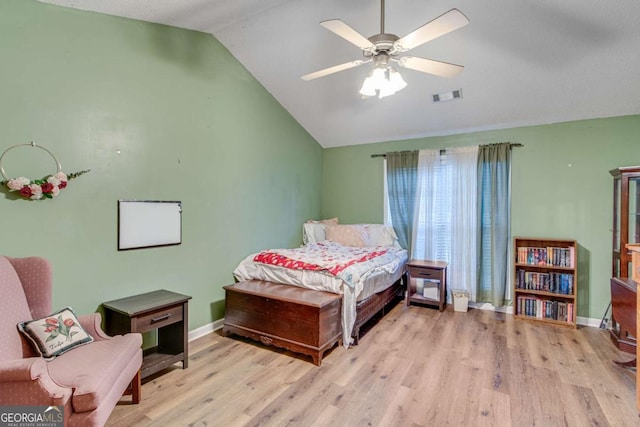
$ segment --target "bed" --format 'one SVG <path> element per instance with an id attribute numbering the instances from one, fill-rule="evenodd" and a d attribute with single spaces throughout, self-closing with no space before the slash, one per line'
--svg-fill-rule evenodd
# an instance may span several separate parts
<path id="1" fill-rule="evenodd" d="M 270 249 L 246 257 L 233 272 L 238 282 L 234 288 L 226 288 L 225 321 L 223 332 L 227 335 L 234 333 L 277 346 L 312 355 L 315 363 L 320 364 L 323 352 L 337 341 L 347 348 L 352 344 L 357 344 L 364 324 L 402 293 L 408 252 L 398 246 L 396 234 L 391 227 L 377 224 L 340 225 L 336 224 L 306 223 L 303 228 L 303 246 L 295 249 Z M 308 300 L 317 298 L 314 293 L 341 295 L 340 309 L 336 311 L 333 321 L 323 320 L 322 308 L 318 308 L 318 322 L 308 324 L 308 336 L 329 336 L 327 342 L 301 342 L 285 335 L 291 333 L 291 325 L 302 323 L 300 318 L 287 318 L 291 304 L 299 303 L 299 308 L 307 308 Z M 235 291 L 250 293 L 254 298 L 259 297 L 260 289 L 265 289 L 261 304 L 266 300 L 274 304 L 249 311 L 236 300 Z M 269 317 L 278 318 L 279 328 L 272 327 L 264 316 L 265 309 L 270 311 Z M 287 288 L 279 288 L 270 284 L 287 285 L 302 289 L 285 294 Z M 326 328 L 338 323 L 339 335 L 327 333 Z M 301 310 L 293 310 L 298 317 Z"/>

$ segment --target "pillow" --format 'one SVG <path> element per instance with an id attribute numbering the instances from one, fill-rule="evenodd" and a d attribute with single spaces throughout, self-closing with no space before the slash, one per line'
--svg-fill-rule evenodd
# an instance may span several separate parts
<path id="1" fill-rule="evenodd" d="M 25 335 L 32 344 L 35 350 L 45 359 L 52 359 L 78 346 L 92 342 L 93 338 L 80 325 L 71 307 L 67 307 L 48 316 L 38 319 L 22 322 L 17 325 L 19 330 Z"/>
<path id="2" fill-rule="evenodd" d="M 307 222 L 303 224 L 303 244 L 306 244 L 320 242 L 326 240 L 325 235 L 325 224 Z"/>
<path id="3" fill-rule="evenodd" d="M 368 242 L 369 236 L 366 228 L 362 225 L 326 225 L 325 228 L 326 239 L 340 244 L 344 246 L 361 247 L 365 247 L 369 246 Z"/>
<path id="4" fill-rule="evenodd" d="M 325 225 L 338 225 L 338 217 L 322 220 L 310 220 L 306 221 L 303 225 L 303 244 L 313 243 L 320 242 L 326 240 L 325 235 Z"/>
<path id="5" fill-rule="evenodd" d="M 389 225 L 377 224 L 363 224 L 369 234 L 369 241 L 368 239 L 369 246 L 386 246 L 384 247 L 394 246 L 399 247 L 398 240 L 397 236 L 393 227 Z"/>
<path id="6" fill-rule="evenodd" d="M 308 220 L 307 223 L 316 224 L 334 225 L 338 225 L 338 217 L 336 217 L 332 218 L 323 220 Z"/>

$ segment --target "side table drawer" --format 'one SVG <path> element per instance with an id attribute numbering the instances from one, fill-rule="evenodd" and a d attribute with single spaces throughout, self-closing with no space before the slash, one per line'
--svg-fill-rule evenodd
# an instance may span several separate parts
<path id="1" fill-rule="evenodd" d="M 181 321 L 183 318 L 182 304 L 175 306 L 162 309 L 146 314 L 135 319 L 136 331 L 142 333 L 168 325 Z"/>
<path id="2" fill-rule="evenodd" d="M 421 278 L 435 280 L 441 280 L 441 270 L 431 269 L 422 267 L 418 268 L 411 267 L 409 268 L 410 272 L 409 273 L 411 277 L 416 278 Z"/>

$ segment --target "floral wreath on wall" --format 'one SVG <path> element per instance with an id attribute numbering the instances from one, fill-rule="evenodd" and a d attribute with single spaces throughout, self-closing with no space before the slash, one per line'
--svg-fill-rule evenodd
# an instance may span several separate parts
<path id="1" fill-rule="evenodd" d="M 0 155 L 0 173 L 4 179 L 0 184 L 6 185 L 10 192 L 18 192 L 22 198 L 32 200 L 51 199 L 57 196 L 61 190 L 67 188 L 68 181 L 77 177 L 90 171 L 90 169 L 68 174 L 64 173 L 60 163 L 52 153 L 47 149 L 32 142 L 28 144 L 20 144 L 10 147 Z M 24 177 L 12 178 L 8 178 L 3 166 L 2 161 L 7 152 L 13 149 L 22 146 L 28 146 L 41 149 L 48 153 L 52 157 L 56 164 L 57 169 L 56 173 L 44 177 L 40 179 L 32 179 Z"/>

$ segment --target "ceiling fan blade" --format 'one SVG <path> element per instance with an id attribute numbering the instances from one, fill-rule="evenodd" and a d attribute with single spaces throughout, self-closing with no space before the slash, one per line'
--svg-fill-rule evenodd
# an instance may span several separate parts
<path id="1" fill-rule="evenodd" d="M 422 58 L 416 57 L 406 56 L 395 60 L 403 67 L 430 74 L 442 77 L 453 77 L 460 73 L 464 68 L 463 66 L 454 64 Z"/>
<path id="2" fill-rule="evenodd" d="M 371 51 L 375 48 L 374 44 L 342 21 L 337 19 L 323 21 L 319 24 L 346 40 L 364 50 Z"/>
<path id="3" fill-rule="evenodd" d="M 355 67 L 367 62 L 370 62 L 370 60 L 364 61 L 366 60 L 357 60 L 351 62 L 345 63 L 331 67 L 311 73 L 302 76 L 301 79 L 306 81 L 314 79 L 335 73 Z"/>
<path id="4" fill-rule="evenodd" d="M 404 52 L 467 25 L 469 21 L 465 15 L 457 9 L 451 9 L 451 10 L 436 18 L 412 32 L 396 41 L 394 45 L 397 52 Z"/>

